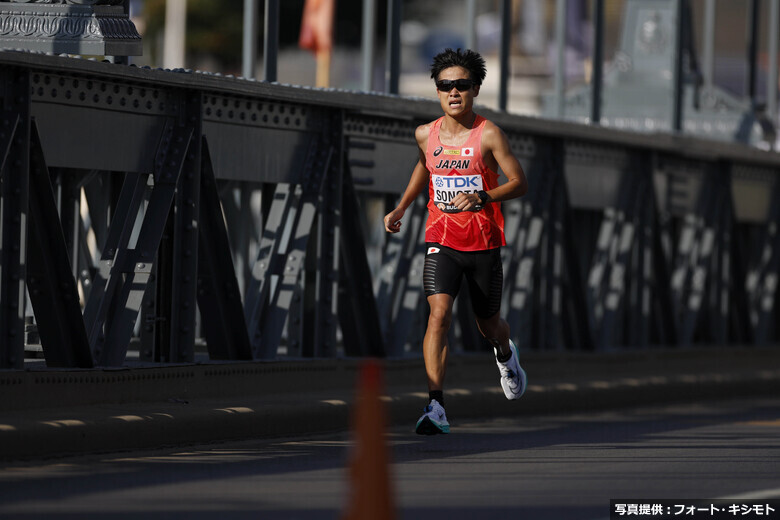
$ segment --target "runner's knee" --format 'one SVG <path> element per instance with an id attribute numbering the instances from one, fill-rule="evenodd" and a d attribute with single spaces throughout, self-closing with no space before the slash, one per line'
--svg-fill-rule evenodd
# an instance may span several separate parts
<path id="1" fill-rule="evenodd" d="M 429 326 L 434 326 L 444 328 L 449 328 L 452 320 L 452 310 L 444 306 L 432 306 L 429 315 Z"/>

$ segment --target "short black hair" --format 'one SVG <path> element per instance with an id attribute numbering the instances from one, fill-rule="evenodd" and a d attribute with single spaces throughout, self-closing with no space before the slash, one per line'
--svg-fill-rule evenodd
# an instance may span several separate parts
<path id="1" fill-rule="evenodd" d="M 431 65 L 431 78 L 437 80 L 440 73 L 444 70 L 457 65 L 469 71 L 470 79 L 480 86 L 486 75 L 486 70 L 485 61 L 479 53 L 468 49 L 465 50 L 448 48 L 435 56 Z"/>

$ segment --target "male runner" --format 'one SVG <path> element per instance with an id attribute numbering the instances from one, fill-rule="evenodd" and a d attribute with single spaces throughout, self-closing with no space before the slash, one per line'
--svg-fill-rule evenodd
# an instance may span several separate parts
<path id="1" fill-rule="evenodd" d="M 473 103 L 486 74 L 484 59 L 477 52 L 447 49 L 433 58 L 431 70 L 444 116 L 416 129 L 419 158 L 399 205 L 383 219 L 389 233 L 399 233 L 404 212 L 427 187 L 429 194 L 426 240 L 427 247 L 422 284 L 431 310 L 422 348 L 429 387 L 429 402 L 416 426 L 416 433 L 427 435 L 450 432 L 444 409 L 443 386 L 448 351 L 447 336 L 452 318 L 453 303 L 464 275 L 468 281 L 472 307 L 480 332 L 493 346 L 504 392 L 508 399 L 519 399 L 526 389 L 526 376 L 519 364 L 517 348 L 509 338 L 509 324 L 499 316 L 503 277 L 499 247 L 506 245 L 503 229 L 504 221 L 499 202 L 523 196 L 527 190 L 527 181 L 521 165 L 513 154 L 505 134 L 494 124 L 473 111 Z M 502 185 L 498 184 L 498 167 L 508 179 Z"/>

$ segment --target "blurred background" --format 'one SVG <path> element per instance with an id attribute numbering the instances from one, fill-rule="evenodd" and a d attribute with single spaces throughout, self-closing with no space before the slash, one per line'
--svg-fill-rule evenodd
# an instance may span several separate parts
<path id="1" fill-rule="evenodd" d="M 144 56 L 131 58 L 134 64 L 167 68 L 180 67 L 241 76 L 244 0 L 131 0 L 131 15 L 144 40 Z M 400 78 L 399 94 L 406 96 L 433 97 L 434 90 L 427 71 L 431 57 L 445 47 L 466 47 L 471 30 L 477 49 L 488 61 L 488 75 L 478 102 L 493 109 L 497 104 L 501 18 L 501 2 L 497 0 L 477 0 L 473 26 L 465 20 L 467 1 L 404 0 L 402 4 Z M 555 40 L 556 0 L 512 0 L 508 112 L 526 115 L 542 115 L 544 94 L 553 88 L 557 50 Z M 729 0 L 690 0 L 694 50 L 701 55 L 707 2 L 715 8 L 712 82 L 726 92 L 743 100 L 747 95 L 747 50 L 750 28 L 749 2 Z M 329 87 L 361 91 L 361 41 L 363 0 L 336 0 L 333 27 L 333 47 Z M 298 46 L 305 0 L 280 1 L 278 82 L 296 85 L 315 85 L 316 64 L 314 54 Z M 567 0 L 565 66 L 565 87 L 568 91 L 588 82 L 591 68 L 593 0 Z M 608 75 L 619 49 L 625 8 L 629 0 L 604 0 L 604 71 Z M 185 25 L 182 63 L 166 63 L 166 2 L 186 3 L 186 24 L 177 23 L 177 31 Z M 377 0 L 375 10 L 375 57 L 372 73 L 372 90 L 384 91 L 388 0 Z M 770 2 L 757 2 L 758 15 L 757 102 L 764 103 L 767 97 L 768 37 L 764 21 L 769 19 Z M 257 14 L 258 40 L 256 69 L 261 76 L 263 68 L 264 1 L 260 0 Z"/>

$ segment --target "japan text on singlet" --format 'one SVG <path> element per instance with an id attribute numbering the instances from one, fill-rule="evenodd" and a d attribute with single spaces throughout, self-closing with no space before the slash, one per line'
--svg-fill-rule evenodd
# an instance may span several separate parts
<path id="1" fill-rule="evenodd" d="M 477 115 L 468 138 L 462 146 L 455 147 L 443 145 L 440 140 L 439 133 L 443 117 L 433 122 L 428 139 L 426 154 L 426 166 L 430 173 L 428 210 L 429 214 L 426 227 L 425 242 L 434 242 L 460 251 L 473 251 L 491 249 L 505 245 L 504 229 L 504 219 L 498 203 L 489 203 L 484 208 L 480 206 L 471 211 L 461 211 L 451 205 L 450 201 L 460 192 L 475 193 L 481 190 L 488 191 L 498 186 L 498 175 L 484 164 L 481 149 L 482 133 L 487 120 L 481 116 Z"/>

